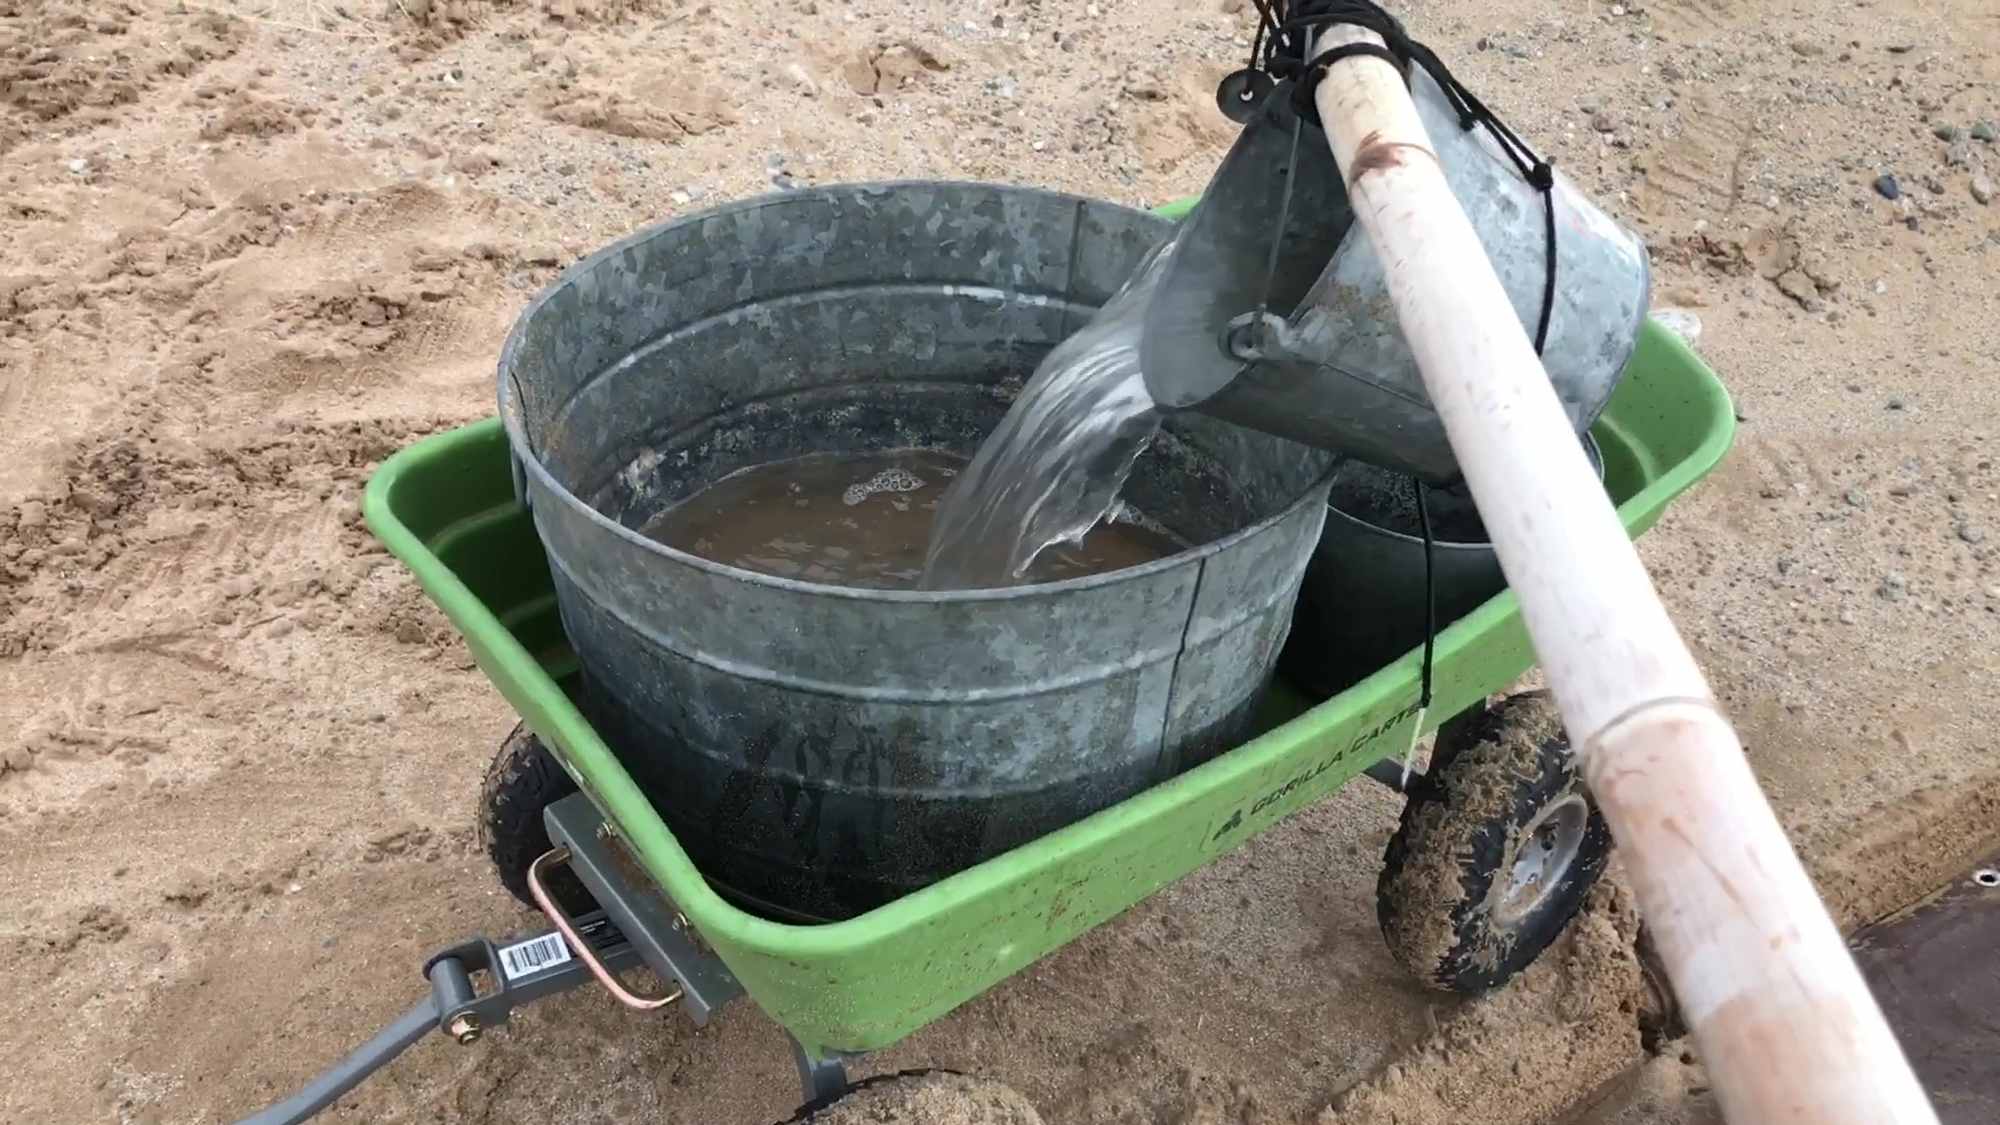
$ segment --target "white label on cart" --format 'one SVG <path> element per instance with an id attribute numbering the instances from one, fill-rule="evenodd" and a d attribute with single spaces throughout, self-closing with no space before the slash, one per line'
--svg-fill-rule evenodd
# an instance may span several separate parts
<path id="1" fill-rule="evenodd" d="M 1410 740 L 1401 759 L 1402 770 L 1399 785 L 1407 788 L 1412 771 L 1416 747 L 1421 738 L 1427 707 L 1420 705 L 1416 710 L 1414 718 L 1410 725 Z"/>
<path id="2" fill-rule="evenodd" d="M 536 972 L 566 963 L 571 960 L 571 952 L 559 933 L 550 933 L 502 948 L 499 952 L 501 967 L 508 981 L 513 982 Z"/>

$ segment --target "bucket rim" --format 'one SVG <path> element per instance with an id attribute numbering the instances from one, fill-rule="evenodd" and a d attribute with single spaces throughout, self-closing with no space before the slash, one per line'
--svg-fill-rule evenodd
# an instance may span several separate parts
<path id="1" fill-rule="evenodd" d="M 835 192 L 886 192 L 914 188 L 977 188 L 1110 208 L 1145 219 L 1165 231 L 1182 221 L 1145 209 L 1073 193 L 1032 186 L 973 180 L 929 179 L 835 182 L 796 190 L 760 193 L 648 224 L 570 264 L 518 313 L 504 341 L 497 365 L 498 410 L 518 470 L 596 527 L 655 557 L 728 579 L 800 595 L 861 601 L 908 603 L 979 603 L 1055 597 L 1153 576 L 1203 561 L 1263 533 L 1316 504 L 1326 508 L 1326 491 L 1341 463 L 1337 456 L 1292 500 L 1272 514 L 1195 547 L 1135 566 L 1052 582 L 1002 587 L 930 590 L 880 589 L 803 581 L 737 567 L 662 544 L 604 515 L 553 477 L 531 445 L 521 415 L 513 367 L 530 321 L 556 294 L 601 263 L 674 227 Z M 1164 410 L 1163 425 L 1177 412 Z"/>
<path id="2" fill-rule="evenodd" d="M 1382 526 L 1338 507 L 1329 495 L 1327 503 L 1328 519 L 1338 517 L 1364 532 L 1401 543 L 1422 547 L 1424 541 L 1421 537 Z M 1433 550 L 1491 555 L 1495 552 L 1491 540 L 1453 540 L 1434 537 L 1431 543 Z M 1586 432 L 1582 438 L 1587 458 L 1594 468 L 1601 484 L 1605 480 L 1606 470 L 1601 446 L 1594 433 Z M 1339 462 L 1329 472 L 1329 477 L 1341 467 Z"/>

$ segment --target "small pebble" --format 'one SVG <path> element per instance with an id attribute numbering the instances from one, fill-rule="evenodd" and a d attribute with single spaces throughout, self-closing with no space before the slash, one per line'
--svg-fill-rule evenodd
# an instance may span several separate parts
<path id="1" fill-rule="evenodd" d="M 1621 17 L 1626 14 L 1627 9 L 1621 5 L 1614 5 L 1608 10 L 1613 17 Z"/>
<path id="2" fill-rule="evenodd" d="M 1892 201 L 1901 197 L 1902 193 L 1901 187 L 1894 175 L 1885 173 L 1877 178 L 1874 182 L 1874 188 L 1884 198 Z"/>
<path id="3" fill-rule="evenodd" d="M 71 173 L 79 175 L 85 174 L 89 168 L 88 160 L 81 158 L 73 158 L 67 162 L 67 168 Z"/>
<path id="4" fill-rule="evenodd" d="M 1990 121 L 1983 121 L 1971 127 L 1970 136 L 1974 139 L 1989 144 L 1996 143 L 1996 138 L 2000 138 L 2000 128 Z"/>
<path id="5" fill-rule="evenodd" d="M 1888 601 L 1901 601 L 1908 593 L 1908 579 L 1898 571 L 1891 571 L 1883 576 L 1877 591 L 1878 596 Z"/>
<path id="6" fill-rule="evenodd" d="M 1933 126 L 1933 135 L 1943 141 L 1950 142 L 1958 139 L 1959 133 L 1958 127 L 1952 124 L 1940 121 Z"/>
<path id="7" fill-rule="evenodd" d="M 1987 537 L 1983 529 L 1967 524 L 1960 524 L 1957 529 L 1957 534 L 1960 539 L 1969 544 L 1976 545 L 1982 542 Z"/>
<path id="8" fill-rule="evenodd" d="M 1592 128 L 1601 133 L 1611 133 L 1616 131 L 1618 124 L 1616 117 L 1608 111 L 1600 111 L 1592 116 Z"/>
<path id="9" fill-rule="evenodd" d="M 1858 618 L 1852 609 L 1843 609 L 1838 616 L 1839 621 L 1843 624 L 1848 625 L 1854 625 L 1858 623 Z"/>
<path id="10" fill-rule="evenodd" d="M 1866 495 L 1858 488 L 1849 488 L 1843 496 L 1847 504 L 1855 508 L 1864 508 L 1868 507 Z"/>
<path id="11" fill-rule="evenodd" d="M 1886 403 L 1886 408 L 1891 411 L 1903 411 L 1906 407 L 1905 400 L 1899 396 L 1891 396 Z"/>
<path id="12" fill-rule="evenodd" d="M 1983 172 L 1979 172 L 1972 176 L 1969 187 L 1970 192 L 1975 201 L 1982 205 L 1990 205 L 1995 195 L 1995 185 L 1993 179 Z"/>

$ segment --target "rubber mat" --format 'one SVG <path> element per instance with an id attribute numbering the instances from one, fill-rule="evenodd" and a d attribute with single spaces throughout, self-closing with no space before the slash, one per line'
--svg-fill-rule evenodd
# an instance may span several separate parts
<path id="1" fill-rule="evenodd" d="M 1943 1125 L 1993 1125 L 2000 1122 L 2000 856 L 1995 856 L 1932 899 L 1856 933 L 1851 944 L 1860 967 L 1932 1100 Z"/>

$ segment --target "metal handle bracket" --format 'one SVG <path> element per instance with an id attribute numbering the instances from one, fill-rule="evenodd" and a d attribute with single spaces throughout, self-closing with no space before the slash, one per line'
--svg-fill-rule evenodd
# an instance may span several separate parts
<path id="1" fill-rule="evenodd" d="M 571 850 L 565 845 L 558 845 L 540 856 L 530 864 L 527 874 L 527 884 L 532 897 L 592 976 L 621 1004 L 638 1011 L 654 1011 L 668 1006 L 682 999 L 685 990 L 677 984 L 665 995 L 658 997 L 643 997 L 627 989 L 598 957 L 590 944 L 579 935 L 573 924 L 543 885 L 544 871 L 568 864 Z"/>

